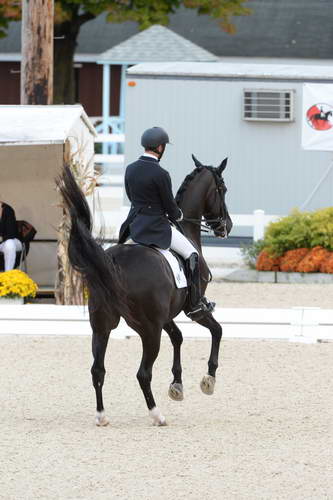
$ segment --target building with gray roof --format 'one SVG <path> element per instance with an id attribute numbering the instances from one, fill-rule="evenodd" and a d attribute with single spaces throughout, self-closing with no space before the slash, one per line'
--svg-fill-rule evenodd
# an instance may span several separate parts
<path id="1" fill-rule="evenodd" d="M 159 25 L 153 25 L 153 26 L 132 36 L 128 39 L 113 47 L 101 54 L 98 59 L 98 62 L 118 64 L 135 64 L 145 62 L 189 61 L 208 62 L 217 61 L 218 57 L 183 37 L 163 26 Z"/>
<path id="2" fill-rule="evenodd" d="M 126 40 L 106 51 L 99 56 L 97 62 L 103 65 L 103 122 L 100 128 L 107 134 L 110 128 L 115 132 L 124 132 L 125 106 L 125 73 L 127 68 L 138 63 L 149 62 L 214 62 L 218 61 L 218 57 L 165 27 L 160 25 L 153 25 L 153 26 L 132 36 Z M 111 65 L 121 65 L 121 71 L 119 116 L 110 116 L 110 95 L 111 73 Z"/>
<path id="3" fill-rule="evenodd" d="M 249 6 L 252 11 L 252 15 L 233 18 L 237 32 L 233 35 L 226 34 L 220 27 L 217 21 L 206 15 L 198 15 L 195 10 L 181 8 L 171 15 L 169 27 L 172 33 L 187 39 L 187 43 L 197 44 L 202 51 L 206 51 L 219 57 L 264 58 L 275 58 L 300 60 L 332 60 L 333 46 L 333 31 L 331 27 L 332 0 L 249 0 Z M 77 101 L 82 103 L 90 116 L 100 116 L 102 112 L 102 65 L 96 65 L 102 54 L 115 50 L 123 50 L 122 43 L 134 35 L 141 36 L 136 22 L 126 22 L 118 24 L 107 22 L 106 15 L 102 15 L 83 25 L 80 31 L 75 57 L 75 70 L 77 82 Z M 0 39 L 0 104 L 15 104 L 19 103 L 20 23 L 10 23 L 7 37 Z M 119 98 L 121 73 L 120 64 L 112 64 L 111 99 L 111 115 L 119 114 Z M 111 56 L 117 61 L 116 53 L 112 52 Z"/>

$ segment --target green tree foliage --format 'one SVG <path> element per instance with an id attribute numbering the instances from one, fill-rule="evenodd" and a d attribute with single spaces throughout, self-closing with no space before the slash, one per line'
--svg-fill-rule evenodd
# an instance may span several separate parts
<path id="1" fill-rule="evenodd" d="M 12 0 L 0 0 L 0 38 L 5 37 L 6 35 L 6 31 L 8 27 L 10 21 L 19 20 L 20 18 L 20 7 L 17 1 L 15 2 Z"/>
<path id="2" fill-rule="evenodd" d="M 55 69 L 54 73 L 55 87 L 55 103 L 74 103 L 74 82 L 73 59 L 78 36 L 82 25 L 105 11 L 108 21 L 116 23 L 127 21 L 133 21 L 138 23 L 140 29 L 145 29 L 154 24 L 168 24 L 169 16 L 182 6 L 196 10 L 200 14 L 208 14 L 218 21 L 222 29 L 232 34 L 235 30 L 232 20 L 233 16 L 247 15 L 251 13 L 247 5 L 248 0 L 55 0 Z M 0 35 L 5 32 L 9 21 L 18 18 L 18 0 L 0 0 Z"/>

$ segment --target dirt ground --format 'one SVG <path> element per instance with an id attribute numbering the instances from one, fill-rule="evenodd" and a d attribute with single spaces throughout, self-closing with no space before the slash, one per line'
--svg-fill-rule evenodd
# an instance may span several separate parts
<path id="1" fill-rule="evenodd" d="M 264 308 L 287 308 L 295 306 L 318 307 L 329 309 L 333 309 L 333 284 L 286 284 L 264 283 L 236 283 L 219 281 L 213 281 L 208 287 L 206 294 L 210 299 L 216 301 L 218 307 L 237 308 L 257 307 Z"/>
<path id="2" fill-rule="evenodd" d="M 310 345 L 265 341 L 223 341 L 215 394 L 209 397 L 200 392 L 199 383 L 205 371 L 210 345 L 207 340 L 185 340 L 183 347 L 183 360 L 185 401 L 179 402 L 170 401 L 167 396 L 172 354 L 168 338 L 162 339 L 161 353 L 154 367 L 153 388 L 157 402 L 167 419 L 169 426 L 161 428 L 151 426 L 143 398 L 135 377 L 141 354 L 140 339 L 111 340 L 106 359 L 107 375 L 104 394 L 106 410 L 112 424 L 98 429 L 94 424 L 94 394 L 90 379 L 90 339 L 86 337 L 42 337 L 0 336 L 2 356 L 0 366 L 0 498 L 6 500 L 68 499 L 103 500 L 186 500 L 251 500 L 266 499 L 321 500 L 333 498 L 333 388 L 332 379 L 333 343 Z"/>

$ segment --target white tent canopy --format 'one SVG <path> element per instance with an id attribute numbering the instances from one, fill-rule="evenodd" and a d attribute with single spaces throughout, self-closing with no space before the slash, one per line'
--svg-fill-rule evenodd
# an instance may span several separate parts
<path id="1" fill-rule="evenodd" d="M 0 145 L 39 144 L 60 144 L 65 143 L 77 122 L 82 120 L 92 134 L 97 135 L 94 128 L 81 105 L 69 106 L 64 105 L 54 106 L 10 106 L 0 106 Z"/>
<path id="2" fill-rule="evenodd" d="M 94 175 L 94 140 L 96 133 L 81 105 L 45 106 L 31 106 L 0 106 L 0 151 L 1 179 L 1 199 L 14 208 L 17 220 L 27 220 L 36 228 L 37 234 L 30 248 L 28 259 L 28 273 L 41 286 L 53 287 L 58 267 L 57 254 L 58 228 L 62 215 L 62 211 L 54 180 L 61 172 L 65 164 L 74 163 L 87 175 Z"/>

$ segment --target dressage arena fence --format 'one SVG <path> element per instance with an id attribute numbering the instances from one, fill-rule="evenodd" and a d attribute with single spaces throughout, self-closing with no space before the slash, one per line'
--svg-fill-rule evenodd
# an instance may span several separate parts
<path id="1" fill-rule="evenodd" d="M 252 339 L 283 340 L 308 343 L 333 341 L 333 310 L 310 307 L 294 307 L 289 309 L 237 308 L 217 308 L 214 314 L 215 319 L 223 326 L 223 337 L 233 339 Z M 24 305 L 0 305 L 0 335 L 91 335 L 88 308 L 84 306 L 61 306 L 45 304 L 28 304 Z M 201 339 L 210 338 L 210 332 L 181 313 L 175 320 L 183 334 L 184 338 Z M 117 329 L 112 331 L 112 337 L 118 339 L 128 338 L 137 335 L 122 319 Z"/>

